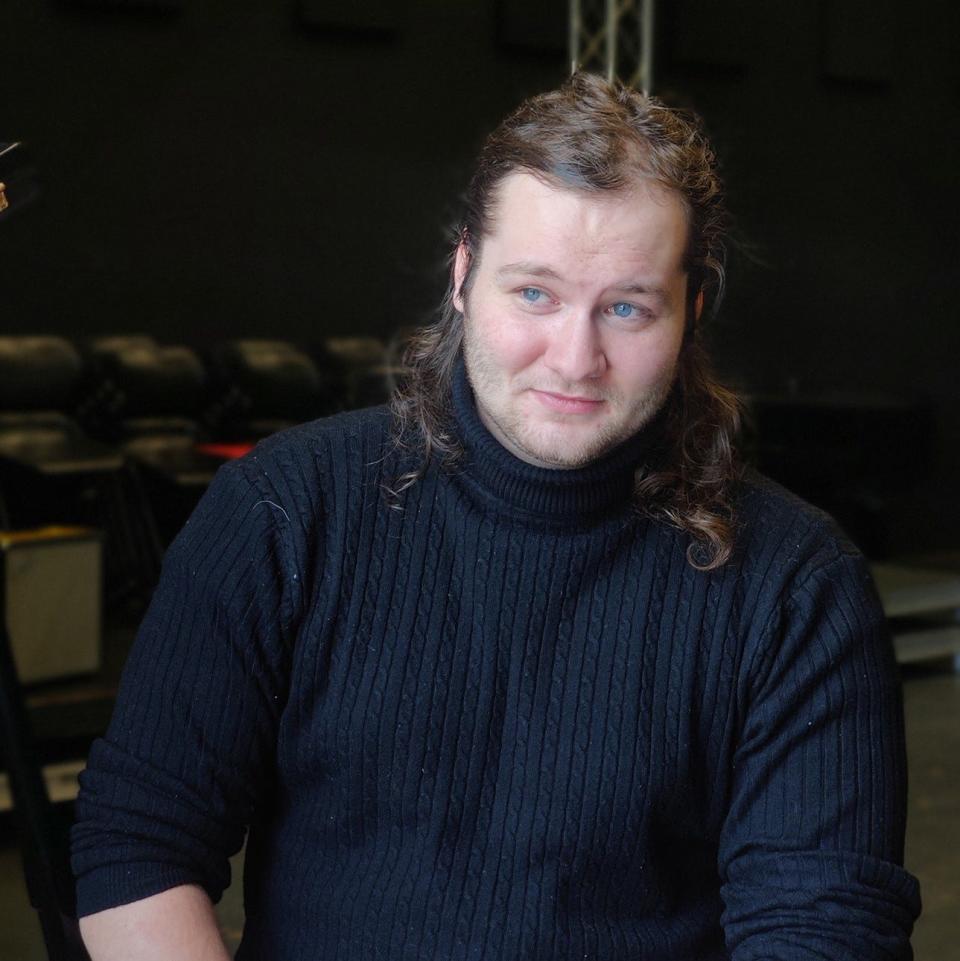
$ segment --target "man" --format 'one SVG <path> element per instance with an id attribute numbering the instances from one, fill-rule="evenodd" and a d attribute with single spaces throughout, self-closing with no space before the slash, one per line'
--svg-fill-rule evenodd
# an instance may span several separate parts
<path id="1" fill-rule="evenodd" d="M 83 931 L 94 958 L 225 958 L 210 906 L 229 881 L 228 861 L 250 828 L 244 873 L 247 922 L 238 957 L 279 959 L 771 959 L 907 959 L 918 885 L 902 868 L 905 781 L 900 698 L 882 616 L 862 560 L 825 517 L 735 463 L 736 400 L 712 380 L 701 345 L 701 322 L 716 307 L 723 281 L 723 212 L 712 152 L 692 122 L 631 90 L 585 75 L 522 105 L 489 139 L 480 158 L 453 256 L 451 283 L 440 319 L 412 344 L 409 379 L 388 409 L 353 412 L 290 431 L 261 444 L 249 458 L 224 468 L 166 558 L 163 578 L 130 660 L 109 734 L 94 747 L 79 800 L 74 855 Z"/>

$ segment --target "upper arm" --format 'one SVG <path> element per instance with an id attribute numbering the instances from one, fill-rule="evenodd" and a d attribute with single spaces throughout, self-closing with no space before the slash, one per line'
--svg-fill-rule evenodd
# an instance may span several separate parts
<path id="1" fill-rule="evenodd" d="M 916 881 L 902 869 L 906 774 L 900 687 L 884 618 L 861 558 L 845 553 L 830 564 L 812 572 L 785 597 L 766 628 L 763 649 L 753 666 L 743 707 L 731 792 L 719 850 L 726 939 L 737 961 L 754 958 L 908 959 L 909 934 L 919 907 Z"/>
<path id="2" fill-rule="evenodd" d="M 278 720 L 284 699 L 289 654 L 292 568 L 297 564 L 289 542 L 288 520 L 248 477 L 241 464 L 222 469 L 165 558 L 161 581 L 128 660 L 108 734 L 94 745 L 82 780 L 73 837 L 73 861 L 78 880 L 78 909 L 82 915 L 147 897 L 180 884 L 198 884 L 215 900 L 229 882 L 229 858 L 239 847 L 267 787 Z"/>

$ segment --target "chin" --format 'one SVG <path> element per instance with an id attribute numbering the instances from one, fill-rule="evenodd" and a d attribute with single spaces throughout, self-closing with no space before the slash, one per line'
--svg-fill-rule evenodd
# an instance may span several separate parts
<path id="1" fill-rule="evenodd" d="M 548 432 L 524 430 L 513 433 L 512 442 L 530 457 L 534 458 L 544 466 L 560 469 L 574 469 L 583 467 L 596 460 L 615 447 L 630 435 L 614 434 L 601 428 L 597 428 L 581 438 L 550 436 Z M 556 433 L 560 433 L 564 428 L 560 428 Z"/>

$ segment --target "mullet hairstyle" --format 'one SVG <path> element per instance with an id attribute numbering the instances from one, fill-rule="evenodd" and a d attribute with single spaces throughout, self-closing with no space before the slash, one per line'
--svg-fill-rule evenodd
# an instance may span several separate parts
<path id="1" fill-rule="evenodd" d="M 405 374 L 391 401 L 395 441 L 401 448 L 417 447 L 422 455 L 420 467 L 399 477 L 389 492 L 396 506 L 400 494 L 419 480 L 434 455 L 446 466 L 454 465 L 463 451 L 452 429 L 451 381 L 463 339 L 463 316 L 454 306 L 453 264 L 457 249 L 463 245 L 470 260 L 461 293 L 468 295 L 483 242 L 496 217 L 498 185 L 513 172 L 527 172 L 553 187 L 589 194 L 626 191 L 646 181 L 675 192 L 683 203 L 689 223 L 685 267 L 688 276 L 686 332 L 678 364 L 677 383 L 667 402 L 663 424 L 662 455 L 656 464 L 640 467 L 635 478 L 635 506 L 643 515 L 665 521 L 693 536 L 686 555 L 691 566 L 704 571 L 722 566 L 732 554 L 734 535 L 733 492 L 741 467 L 735 450 L 741 421 L 740 399 L 715 380 L 701 336 L 702 320 L 715 315 L 723 293 L 727 218 L 715 156 L 695 115 L 673 109 L 617 81 L 611 83 L 594 74 L 577 73 L 558 89 L 524 101 L 486 140 L 467 191 L 464 217 L 456 232 L 449 261 L 450 281 L 436 321 L 418 330 L 409 341 L 404 356 Z M 696 316 L 696 298 L 704 298 L 700 320 Z"/>

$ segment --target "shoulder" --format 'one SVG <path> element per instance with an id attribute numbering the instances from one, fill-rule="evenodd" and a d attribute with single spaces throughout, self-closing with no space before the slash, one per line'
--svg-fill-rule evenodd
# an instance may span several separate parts
<path id="1" fill-rule="evenodd" d="M 739 588 L 748 600 L 754 624 L 773 628 L 783 618 L 806 612 L 804 616 L 845 610 L 858 619 L 866 617 L 875 622 L 883 617 L 866 560 L 832 517 L 756 471 L 748 469 L 741 480 L 736 503 L 737 530 L 735 554 L 731 561 Z"/>
<path id="2" fill-rule="evenodd" d="M 343 413 L 303 424 L 277 433 L 261 441 L 246 455 L 221 466 L 180 536 L 199 527 L 208 516 L 218 523 L 248 523 L 254 518 L 284 538 L 293 538 L 299 552 L 314 541 L 328 511 L 326 501 L 335 491 L 358 486 L 354 479 L 366 464 L 383 460 L 391 446 L 390 415 L 386 406 Z"/>
<path id="3" fill-rule="evenodd" d="M 796 568 L 796 573 L 802 573 L 802 568 L 832 564 L 845 558 L 856 560 L 861 559 L 860 552 L 834 519 L 824 511 L 810 504 L 778 483 L 749 467 L 740 481 L 736 502 L 736 520 L 740 555 L 748 565 L 760 561 L 765 557 L 778 557 L 781 563 Z"/>
<path id="4" fill-rule="evenodd" d="M 274 570 L 284 585 L 284 604 L 293 612 L 294 603 L 321 563 L 331 510 L 344 498 L 343 492 L 360 490 L 354 478 L 370 462 L 383 458 L 391 443 L 390 416 L 386 406 L 343 413 L 293 427 L 261 440 L 250 453 L 222 466 L 168 553 L 173 557 L 229 556 L 236 571 L 253 564 L 260 572 Z"/>
<path id="5" fill-rule="evenodd" d="M 251 452 L 237 462 L 238 469 L 259 488 L 277 491 L 298 491 L 315 488 L 330 476 L 350 473 L 359 465 L 385 457 L 391 449 L 391 417 L 388 407 L 382 406 L 349 411 L 302 424 L 277 433 L 259 442 Z"/>
<path id="6" fill-rule="evenodd" d="M 855 644 L 885 645 L 882 610 L 866 560 L 832 517 L 752 469 L 743 476 L 738 499 L 738 579 L 746 584 L 755 601 L 754 612 L 763 628 L 756 641 L 769 649 L 757 652 L 762 662 L 790 647 L 784 640 L 793 631 L 811 630 L 817 625 L 818 644 L 839 659 L 843 647 Z"/>
<path id="7" fill-rule="evenodd" d="M 329 451 L 331 445 L 350 444 L 353 450 L 358 449 L 356 444 L 385 446 L 390 440 L 391 417 L 389 409 L 385 404 L 381 406 L 348 411 L 311 421 L 279 432 L 259 442 L 253 450 L 244 460 L 249 463 L 256 462 L 293 466 L 311 461 Z"/>

